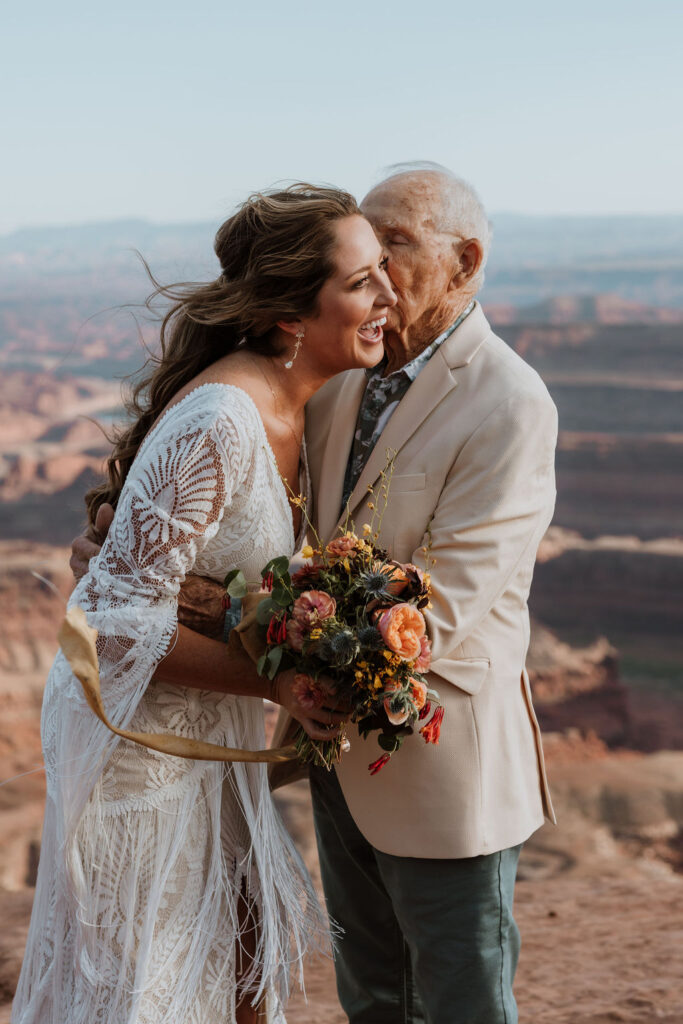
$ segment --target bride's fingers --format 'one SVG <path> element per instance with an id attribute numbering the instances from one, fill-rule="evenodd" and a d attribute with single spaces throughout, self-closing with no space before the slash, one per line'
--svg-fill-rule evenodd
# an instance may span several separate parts
<path id="1" fill-rule="evenodd" d="M 326 741 L 335 739 L 339 731 L 339 725 L 335 724 L 330 727 L 308 718 L 298 719 L 308 735 L 313 739 Z"/>
<path id="2" fill-rule="evenodd" d="M 329 725 L 334 725 L 338 726 L 348 719 L 348 716 L 325 708 L 321 708 L 314 711 L 315 719 L 318 723 Z"/>

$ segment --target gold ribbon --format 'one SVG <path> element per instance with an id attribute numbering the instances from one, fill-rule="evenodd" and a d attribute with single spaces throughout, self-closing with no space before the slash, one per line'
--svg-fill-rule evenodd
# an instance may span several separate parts
<path id="1" fill-rule="evenodd" d="M 62 650 L 74 674 L 81 684 L 88 704 L 94 713 L 106 727 L 118 736 L 162 753 L 188 759 L 223 762 L 278 763 L 287 762 L 297 758 L 296 748 L 292 745 L 270 749 L 253 751 L 227 747 L 171 734 L 155 733 L 138 733 L 117 728 L 107 718 L 101 695 L 98 658 L 96 648 L 97 630 L 89 626 L 83 608 L 74 605 L 67 613 L 58 633 L 58 639 Z"/>

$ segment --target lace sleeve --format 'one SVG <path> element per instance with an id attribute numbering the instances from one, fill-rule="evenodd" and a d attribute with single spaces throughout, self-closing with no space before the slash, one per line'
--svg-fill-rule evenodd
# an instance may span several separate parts
<path id="1" fill-rule="evenodd" d="M 215 389 L 188 398 L 169 410 L 146 439 L 130 471 L 118 503 L 115 518 L 101 552 L 72 594 L 69 605 L 80 605 L 98 633 L 101 690 L 108 717 L 118 727 L 127 728 L 160 659 L 166 654 L 177 629 L 177 596 L 180 584 L 200 553 L 215 535 L 221 520 L 249 466 L 253 445 L 249 410 L 242 409 L 234 388 L 217 395 Z M 43 716 L 43 740 L 48 783 L 55 782 L 71 811 L 77 814 L 118 740 L 91 713 L 81 688 L 60 651 L 50 673 Z M 64 772 L 60 766 L 71 763 L 73 771 Z"/>
<path id="2" fill-rule="evenodd" d="M 117 506 L 115 518 L 103 549 L 70 601 L 81 605 L 97 632 L 103 697 L 113 714 L 125 712 L 116 705 L 139 688 L 134 682 L 147 684 L 157 662 L 166 652 L 177 627 L 177 596 L 180 584 L 202 550 L 215 535 L 235 488 L 239 486 L 249 455 L 249 441 L 237 417 L 210 407 L 204 395 L 200 406 L 191 396 L 169 411 L 143 445 L 131 469 Z"/>

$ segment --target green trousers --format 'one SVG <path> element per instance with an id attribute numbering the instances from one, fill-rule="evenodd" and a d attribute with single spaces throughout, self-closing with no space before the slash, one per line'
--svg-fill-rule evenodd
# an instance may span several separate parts
<path id="1" fill-rule="evenodd" d="M 377 851 L 362 835 L 352 819 L 334 771 L 312 767 L 310 777 L 314 816 L 323 884 L 329 914 L 344 930 L 335 959 L 338 996 L 351 1024 L 517 1024 L 518 1018 L 512 987 L 519 951 L 519 932 L 512 915 L 514 883 L 521 846 L 487 855 L 463 859 L 402 858 Z"/>

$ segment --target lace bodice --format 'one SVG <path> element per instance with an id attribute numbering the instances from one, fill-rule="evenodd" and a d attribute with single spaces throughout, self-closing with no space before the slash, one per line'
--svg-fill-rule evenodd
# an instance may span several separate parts
<path id="1" fill-rule="evenodd" d="M 264 765 L 221 765 L 166 756 L 115 737 L 93 715 L 62 654 L 57 655 L 46 688 L 41 723 L 49 794 L 39 877 L 28 947 L 12 1020 L 22 1024 L 177 1024 L 209 1024 L 233 1021 L 235 998 L 235 951 L 240 932 L 237 911 L 240 893 L 247 892 L 258 917 L 258 947 L 250 978 L 270 1000 L 285 995 L 292 949 L 297 963 L 310 938 L 324 927 L 304 870 L 271 802 Z M 190 571 L 222 580 L 228 570 L 239 567 L 256 588 L 262 568 L 272 556 L 292 553 L 295 544 L 289 502 L 258 411 L 248 394 L 236 387 L 211 382 L 194 389 L 160 418 L 142 445 L 127 477 L 105 545 L 71 596 L 97 629 L 102 697 L 110 720 L 119 727 L 176 733 L 230 746 L 259 748 L 264 746 L 262 701 L 158 683 L 148 684 L 176 636 L 178 587 Z"/>

